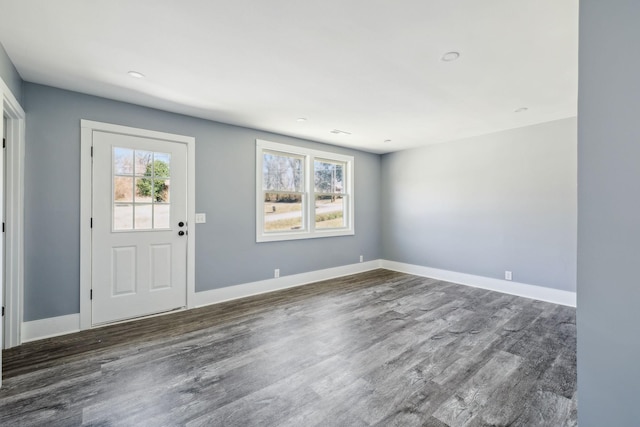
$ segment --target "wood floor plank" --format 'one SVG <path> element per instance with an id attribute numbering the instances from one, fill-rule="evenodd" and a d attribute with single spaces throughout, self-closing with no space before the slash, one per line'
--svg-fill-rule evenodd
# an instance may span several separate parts
<path id="1" fill-rule="evenodd" d="M 449 425 L 465 426 L 482 408 L 486 407 L 493 392 L 504 385 L 505 381 L 522 363 L 521 357 L 505 352 L 499 352 L 491 358 L 467 381 L 461 384 L 447 401 L 443 403 L 433 415 L 436 418 Z"/>
<path id="2" fill-rule="evenodd" d="M 515 427 L 536 426 L 554 426 L 563 427 L 575 423 L 570 417 L 572 409 L 572 401 L 566 398 L 550 392 L 539 391 L 533 395 L 533 401 L 531 405 L 527 407 L 522 416 L 515 421 L 512 425 Z"/>
<path id="3" fill-rule="evenodd" d="M 577 425 L 575 337 L 575 309 L 386 270 L 373 271 L 169 315 L 99 328 L 27 344 L 3 352 L 3 387 L 0 391 L 0 425 L 23 426 L 212 426 L 418 426 L 559 425 Z"/>

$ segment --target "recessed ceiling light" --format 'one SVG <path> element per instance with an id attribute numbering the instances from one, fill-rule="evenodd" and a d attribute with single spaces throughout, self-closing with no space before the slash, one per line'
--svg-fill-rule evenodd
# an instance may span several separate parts
<path id="1" fill-rule="evenodd" d="M 447 62 L 451 62 L 456 60 L 460 57 L 460 53 L 456 51 L 452 51 L 445 53 L 441 58 L 441 60 Z"/>
<path id="2" fill-rule="evenodd" d="M 145 75 L 139 72 L 135 71 L 129 71 L 127 74 L 132 77 L 140 79 L 145 77 Z"/>
<path id="3" fill-rule="evenodd" d="M 334 129 L 330 131 L 331 133 L 339 135 L 351 135 L 351 133 L 349 132 L 344 131 L 336 129 Z"/>
<path id="4" fill-rule="evenodd" d="M 527 111 L 529 109 L 526 107 L 522 107 L 517 109 L 516 108 L 515 112 L 518 113 Z"/>
<path id="5" fill-rule="evenodd" d="M 393 141 L 391 139 L 387 139 L 383 141 L 385 142 L 383 143 L 389 143 Z"/>
<path id="6" fill-rule="evenodd" d="M 301 117 L 299 118 L 297 118 L 297 122 L 303 122 L 307 121 L 307 118 Z"/>

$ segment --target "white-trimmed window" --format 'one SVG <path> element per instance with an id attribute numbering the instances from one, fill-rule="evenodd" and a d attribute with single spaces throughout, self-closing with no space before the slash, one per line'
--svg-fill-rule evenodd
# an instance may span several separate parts
<path id="1" fill-rule="evenodd" d="M 353 157 L 344 155 L 260 140 L 256 140 L 256 180 L 257 230 L 256 241 L 260 242 L 350 235 L 354 235 L 353 182 Z"/>

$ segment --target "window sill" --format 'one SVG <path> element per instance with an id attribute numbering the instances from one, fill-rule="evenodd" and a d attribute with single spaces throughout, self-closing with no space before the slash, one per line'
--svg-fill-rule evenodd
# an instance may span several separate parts
<path id="1" fill-rule="evenodd" d="M 342 229 L 338 230 L 332 230 L 309 232 L 303 232 L 297 233 L 293 232 L 277 233 L 270 233 L 257 236 L 256 241 L 258 243 L 280 241 L 298 240 L 307 239 L 324 238 L 331 237 L 350 236 L 355 235 L 355 231 L 352 229 Z"/>

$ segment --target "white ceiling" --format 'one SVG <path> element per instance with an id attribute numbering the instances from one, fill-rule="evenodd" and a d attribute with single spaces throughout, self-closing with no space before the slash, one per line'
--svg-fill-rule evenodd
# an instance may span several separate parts
<path id="1" fill-rule="evenodd" d="M 388 152 L 574 116 L 577 112 L 578 0 L 135 0 L 0 0 L 0 40 L 24 80 L 185 114 L 379 153 Z M 447 51 L 460 51 L 459 60 L 447 63 L 440 59 Z M 147 75 L 139 80 L 126 75 L 132 69 Z M 351 135 L 332 135 L 333 128 L 348 131 Z M 529 110 L 516 113 L 523 106 Z"/>

